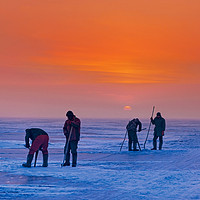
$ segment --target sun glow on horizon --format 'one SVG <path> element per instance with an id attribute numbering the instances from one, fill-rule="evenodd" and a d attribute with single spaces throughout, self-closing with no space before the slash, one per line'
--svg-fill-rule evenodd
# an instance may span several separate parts
<path id="1" fill-rule="evenodd" d="M 133 110 L 132 109 L 132 107 L 127 105 L 128 106 L 124 106 L 124 110 L 127 111 Z"/>

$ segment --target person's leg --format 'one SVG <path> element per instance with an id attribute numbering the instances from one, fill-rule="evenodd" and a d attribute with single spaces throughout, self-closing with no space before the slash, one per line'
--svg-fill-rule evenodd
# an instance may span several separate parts
<path id="1" fill-rule="evenodd" d="M 77 153 L 78 141 L 71 141 L 71 146 L 72 160 L 72 167 L 76 167 L 77 161 Z"/>
<path id="2" fill-rule="evenodd" d="M 153 144 L 153 149 L 151 150 L 157 150 L 157 140 L 158 136 L 155 134 L 154 133 Z"/>
<path id="3" fill-rule="evenodd" d="M 133 137 L 133 151 L 139 151 L 137 148 L 138 139 L 137 136 L 136 132 L 134 132 Z"/>
<path id="4" fill-rule="evenodd" d="M 35 140 L 33 142 L 29 151 L 29 154 L 34 154 L 38 149 L 39 151 L 39 149 L 41 146 L 43 142 L 43 137 L 40 137 L 43 135 L 38 135 L 40 136 L 37 136 Z"/>
<path id="5" fill-rule="evenodd" d="M 24 167 L 31 167 L 31 163 L 33 159 L 34 154 L 28 154 L 27 157 L 27 162 L 21 165 Z"/>
<path id="6" fill-rule="evenodd" d="M 136 146 L 137 148 L 137 144 L 135 140 L 133 142 L 133 151 L 136 151 L 137 150 Z"/>
<path id="7" fill-rule="evenodd" d="M 128 140 L 129 138 L 128 145 L 128 151 L 132 151 L 132 146 L 133 142 L 132 133 L 130 130 L 128 133 Z"/>
<path id="8" fill-rule="evenodd" d="M 64 155 L 66 153 L 66 158 L 65 162 L 63 166 L 70 166 L 70 152 L 71 146 L 71 142 L 69 142 L 68 147 L 68 149 L 66 149 L 67 147 L 67 140 L 64 148 Z M 67 151 L 68 152 L 66 152 L 66 151 Z"/>
<path id="9" fill-rule="evenodd" d="M 41 166 L 46 167 L 48 166 L 48 147 L 49 137 L 47 135 L 43 135 L 43 144 L 41 145 L 43 156 L 43 165 Z"/>
<path id="10" fill-rule="evenodd" d="M 162 150 L 163 140 L 163 136 L 159 136 L 159 150 Z"/>

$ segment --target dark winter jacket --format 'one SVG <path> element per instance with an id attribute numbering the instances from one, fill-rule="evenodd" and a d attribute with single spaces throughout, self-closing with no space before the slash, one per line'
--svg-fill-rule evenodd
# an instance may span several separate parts
<path id="1" fill-rule="evenodd" d="M 72 129 L 71 138 L 70 136 L 70 141 L 79 141 L 80 139 L 80 126 L 81 124 L 80 119 L 75 116 L 74 116 L 72 120 L 66 120 L 63 128 L 64 135 L 65 135 L 67 139 L 67 141 L 70 134 L 70 130 Z"/>
<path id="2" fill-rule="evenodd" d="M 127 132 L 131 131 L 136 133 L 137 131 L 137 126 L 139 126 L 138 132 L 139 131 L 140 132 L 142 128 L 142 124 L 137 117 L 136 119 L 134 119 L 130 121 L 129 122 L 127 126 L 126 125 L 126 129 L 129 131 Z"/>
<path id="3" fill-rule="evenodd" d="M 48 135 L 44 130 L 37 128 L 32 128 L 30 129 L 26 129 L 25 144 L 26 142 L 25 146 L 28 148 L 30 147 L 29 140 L 30 138 L 32 141 L 33 142 L 36 138 L 37 136 L 41 135 L 45 135 L 49 136 Z"/>
<path id="4" fill-rule="evenodd" d="M 165 131 L 165 125 L 166 127 L 165 120 L 165 119 L 161 117 L 156 117 L 153 119 L 151 119 L 152 124 L 156 125 L 155 126 L 154 131 L 154 135 L 159 136 L 163 136 L 163 131 Z"/>

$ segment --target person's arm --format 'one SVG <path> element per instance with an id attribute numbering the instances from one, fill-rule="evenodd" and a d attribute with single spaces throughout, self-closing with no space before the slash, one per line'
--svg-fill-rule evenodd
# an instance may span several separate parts
<path id="1" fill-rule="evenodd" d="M 25 141 L 25 147 L 28 148 L 30 147 L 29 140 L 30 136 L 30 132 L 26 132 Z"/>
<path id="2" fill-rule="evenodd" d="M 71 122 L 71 128 L 73 129 L 74 128 L 73 132 L 74 131 L 76 135 L 76 140 L 79 141 L 80 139 L 80 123 L 81 125 L 80 119 L 79 119 L 75 117 Z"/>
<path id="3" fill-rule="evenodd" d="M 67 125 L 67 121 L 66 121 L 63 128 L 63 132 L 66 137 L 68 134 Z"/>
<path id="4" fill-rule="evenodd" d="M 155 122 L 155 118 L 154 120 L 151 116 L 150 120 L 151 118 L 151 122 L 154 126 Z"/>
<path id="5" fill-rule="evenodd" d="M 138 119 L 138 123 L 139 127 L 138 131 L 139 133 L 142 129 L 142 124 Z"/>
<path id="6" fill-rule="evenodd" d="M 77 118 L 75 118 L 72 122 L 71 120 L 71 125 L 76 128 L 79 128 L 80 126 L 80 120 Z"/>
<path id="7" fill-rule="evenodd" d="M 165 131 L 166 125 L 165 119 L 163 117 L 163 128 L 162 126 L 163 131 Z"/>
<path id="8" fill-rule="evenodd" d="M 128 130 L 131 122 L 130 120 L 126 127 L 127 131 Z"/>
<path id="9" fill-rule="evenodd" d="M 163 118 L 162 122 L 161 126 L 162 124 L 162 136 L 164 136 L 165 126 L 165 119 Z"/>

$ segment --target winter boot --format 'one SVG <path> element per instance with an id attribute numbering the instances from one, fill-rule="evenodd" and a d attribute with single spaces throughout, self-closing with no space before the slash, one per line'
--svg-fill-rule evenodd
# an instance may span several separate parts
<path id="1" fill-rule="evenodd" d="M 66 162 L 62 165 L 65 166 L 70 166 L 70 162 Z"/>
<path id="2" fill-rule="evenodd" d="M 133 151 L 139 151 L 139 149 L 137 149 L 137 141 L 133 141 Z"/>
<path id="3" fill-rule="evenodd" d="M 48 154 L 43 154 L 43 163 L 42 167 L 47 167 L 48 165 Z"/>
<path id="4" fill-rule="evenodd" d="M 76 167 L 77 159 L 77 153 L 73 153 L 75 154 L 72 154 L 72 167 Z"/>
<path id="5" fill-rule="evenodd" d="M 137 148 L 133 149 L 133 151 L 139 151 L 139 149 L 135 149 Z"/>
<path id="6" fill-rule="evenodd" d="M 70 154 L 71 153 L 67 152 L 65 163 L 64 162 L 63 166 L 70 166 Z"/>
<path id="7" fill-rule="evenodd" d="M 154 138 L 153 140 L 153 148 L 150 150 L 157 150 L 157 142 Z"/>
<path id="8" fill-rule="evenodd" d="M 33 159 L 34 154 L 33 156 L 33 154 L 28 154 L 27 159 L 27 163 L 22 164 L 23 167 L 29 167 L 30 168 L 31 167 L 31 163 Z"/>
<path id="9" fill-rule="evenodd" d="M 129 140 L 128 147 L 128 151 L 132 151 L 132 141 Z"/>
<path id="10" fill-rule="evenodd" d="M 161 136 L 159 139 L 159 150 L 162 150 L 163 140 L 163 138 Z"/>

